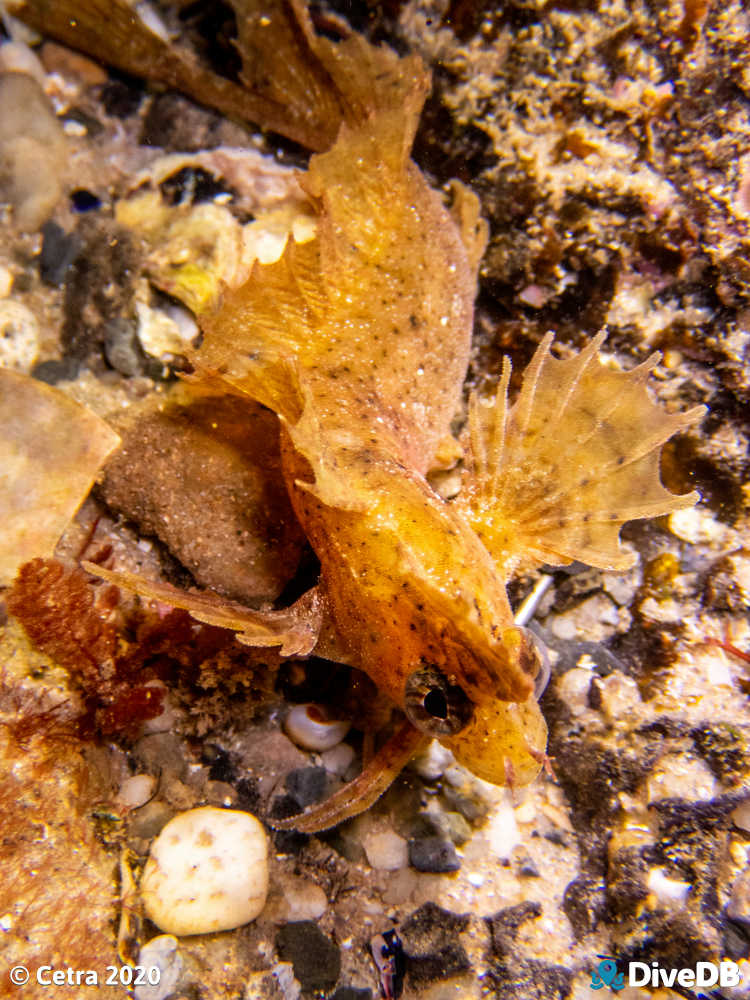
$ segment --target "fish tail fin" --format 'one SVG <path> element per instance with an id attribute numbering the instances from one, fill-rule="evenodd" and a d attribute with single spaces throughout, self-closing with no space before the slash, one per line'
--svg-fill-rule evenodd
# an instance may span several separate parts
<path id="1" fill-rule="evenodd" d="M 555 359 L 550 352 L 552 334 L 544 338 L 526 371 L 518 399 L 511 410 L 507 403 L 510 363 L 506 360 L 495 400 L 487 404 L 475 396 L 471 399 L 468 429 L 468 464 L 464 491 L 457 501 L 503 572 L 511 572 L 517 565 L 564 564 L 577 560 L 599 568 L 621 570 L 633 565 L 634 557 L 620 546 L 619 531 L 626 521 L 663 515 L 696 504 L 699 494 L 674 495 L 662 485 L 659 471 L 661 447 L 671 436 L 700 421 L 707 409 L 702 406 L 672 415 L 651 400 L 646 388 L 647 377 L 661 358 L 657 352 L 630 372 L 616 371 L 599 364 L 598 357 L 604 334 L 597 335 L 580 353 L 566 360 Z"/>

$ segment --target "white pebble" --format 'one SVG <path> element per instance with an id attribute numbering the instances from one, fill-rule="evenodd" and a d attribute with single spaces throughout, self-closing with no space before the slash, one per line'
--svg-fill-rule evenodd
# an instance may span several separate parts
<path id="1" fill-rule="evenodd" d="M 37 358 L 39 346 L 39 325 L 33 313 L 21 303 L 4 299 L 0 304 L 0 367 L 6 368 L 25 373 L 29 373 Z"/>
<path id="2" fill-rule="evenodd" d="M 715 777 L 703 760 L 678 754 L 668 754 L 661 758 L 656 767 L 647 780 L 647 794 L 649 803 L 666 798 L 684 798 L 695 801 L 706 801 L 712 799 L 717 793 L 717 785 Z"/>
<path id="3" fill-rule="evenodd" d="M 684 903 L 692 887 L 690 883 L 668 877 L 663 868 L 655 868 L 650 870 L 647 881 L 648 888 L 657 898 L 662 903 Z"/>
<path id="4" fill-rule="evenodd" d="M 151 774 L 138 774 L 125 779 L 120 786 L 117 796 L 117 800 L 120 805 L 128 809 L 135 809 L 143 805 L 151 799 L 156 789 L 157 780 Z"/>
<path id="5" fill-rule="evenodd" d="M 325 751 L 332 748 L 342 741 L 350 729 L 349 721 L 331 720 L 327 719 L 324 709 L 312 704 L 301 704 L 293 707 L 287 715 L 284 726 L 286 733 L 297 745 L 309 750 Z"/>
<path id="6" fill-rule="evenodd" d="M 147 916 L 163 931 L 177 935 L 201 934 L 236 928 L 256 918 L 264 908 L 268 887 L 268 849 L 265 831 L 257 819 L 248 813 L 203 806 L 180 814 L 168 822 L 152 845 L 141 883 L 141 892 Z"/>
<path id="7" fill-rule="evenodd" d="M 321 762 L 327 771 L 332 774 L 339 775 L 343 775 L 349 768 L 353 762 L 355 757 L 355 751 L 348 743 L 341 743 L 331 749 L 321 753 Z"/>
<path id="8" fill-rule="evenodd" d="M 408 865 L 408 842 L 393 831 L 387 831 L 369 833 L 363 839 L 363 846 L 368 862 L 372 868 L 392 871 L 404 868 Z"/>
<path id="9" fill-rule="evenodd" d="M 584 713 L 589 707 L 588 700 L 589 692 L 593 675 L 591 670 L 579 667 L 575 667 L 565 672 L 557 681 L 556 685 L 557 695 L 563 700 L 574 716 L 578 716 Z"/>
<path id="10" fill-rule="evenodd" d="M 451 751 L 441 745 L 437 740 L 433 740 L 422 753 L 412 760 L 410 767 L 426 781 L 433 782 L 438 780 L 451 765 L 455 764 L 455 760 Z"/>
<path id="11" fill-rule="evenodd" d="M 610 722 L 614 722 L 641 704 L 641 698 L 637 683 L 633 678 L 619 672 L 614 672 L 608 676 L 597 681 L 601 700 L 601 710 Z"/>
<path id="12" fill-rule="evenodd" d="M 522 839 L 519 831 L 513 806 L 506 795 L 498 805 L 491 815 L 490 819 L 485 831 L 491 850 L 496 857 L 502 860 L 509 858 L 514 847 L 520 843 Z"/>
<path id="13" fill-rule="evenodd" d="M 286 906 L 285 919 L 290 922 L 308 920 L 318 920 L 326 911 L 328 903 L 326 895 L 322 888 L 310 880 L 301 878 L 294 878 L 283 882 L 283 893 Z"/>
<path id="14" fill-rule="evenodd" d="M 151 969 L 158 969 L 159 975 L 158 983 L 154 984 L 144 983 L 135 987 L 134 992 L 135 1000 L 163 1000 L 174 993 L 182 973 L 184 965 L 178 949 L 178 941 L 174 936 L 165 934 L 153 938 L 140 949 L 138 963 L 146 972 L 147 979 Z"/>

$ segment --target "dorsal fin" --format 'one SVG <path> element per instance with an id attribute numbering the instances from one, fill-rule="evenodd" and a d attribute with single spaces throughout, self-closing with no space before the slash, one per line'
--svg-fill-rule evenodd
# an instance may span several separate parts
<path id="1" fill-rule="evenodd" d="M 598 353 L 605 335 L 600 333 L 577 356 L 561 361 L 550 355 L 551 333 L 541 343 L 525 373 L 521 393 L 510 411 L 506 399 L 511 366 L 506 358 L 496 398 L 489 405 L 474 395 L 470 401 L 468 463 L 463 494 L 457 500 L 505 576 L 521 564 L 563 564 L 576 560 L 604 569 L 626 569 L 634 559 L 620 547 L 619 528 L 629 520 L 662 515 L 695 504 L 699 494 L 673 495 L 661 485 L 659 468 L 661 446 L 674 434 L 699 421 L 707 410 L 702 405 L 683 413 L 669 414 L 650 400 L 644 384 L 661 357 L 657 352 L 630 372 L 615 371 L 598 364 Z"/>

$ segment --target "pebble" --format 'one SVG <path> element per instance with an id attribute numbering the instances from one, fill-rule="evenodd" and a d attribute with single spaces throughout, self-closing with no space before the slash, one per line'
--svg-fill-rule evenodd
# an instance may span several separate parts
<path id="1" fill-rule="evenodd" d="M 44 283 L 57 287 L 61 286 L 64 282 L 68 271 L 83 249 L 83 240 L 76 232 L 68 233 L 53 219 L 44 224 L 41 230 L 42 236 L 42 245 L 38 260 L 39 274 Z"/>
<path id="2" fill-rule="evenodd" d="M 406 840 L 393 831 L 387 830 L 378 832 L 370 832 L 363 839 L 363 846 L 370 868 L 391 871 L 405 868 L 409 862 L 409 848 Z"/>
<path id="3" fill-rule="evenodd" d="M 514 847 L 523 842 L 517 824 L 515 812 L 510 801 L 506 798 L 494 810 L 484 831 L 489 843 L 490 849 L 497 858 L 505 860 L 510 857 Z"/>
<path id="4" fill-rule="evenodd" d="M 731 888 L 728 906 L 726 911 L 729 918 L 741 924 L 746 928 L 750 930 L 750 866 L 738 875 Z"/>
<path id="5" fill-rule="evenodd" d="M 330 749 L 343 741 L 350 728 L 350 723 L 346 721 L 328 719 L 325 710 L 314 704 L 302 704 L 292 707 L 285 720 L 284 727 L 287 734 L 297 745 L 309 750 L 325 751 Z"/>
<path id="6" fill-rule="evenodd" d="M 131 837 L 145 840 L 149 840 L 158 835 L 164 827 L 174 817 L 174 810 L 161 800 L 151 800 L 129 818 L 129 830 Z"/>
<path id="7" fill-rule="evenodd" d="M 328 780 L 326 769 L 322 767 L 306 767 L 293 770 L 285 778 L 285 788 L 289 795 L 303 808 L 319 801 L 326 795 Z"/>
<path id="8" fill-rule="evenodd" d="M 285 918 L 288 922 L 295 922 L 320 919 L 327 909 L 328 901 L 325 893 L 322 888 L 312 881 L 304 878 L 290 878 L 283 881 L 282 888 L 286 911 Z"/>
<path id="9" fill-rule="evenodd" d="M 108 363 L 121 374 L 130 377 L 137 375 L 143 370 L 143 355 L 138 342 L 135 323 L 130 319 L 123 317 L 114 317 L 105 324 L 104 331 L 104 352 Z"/>
<path id="10" fill-rule="evenodd" d="M 336 775 L 344 775 L 352 765 L 356 755 L 353 747 L 346 743 L 342 743 L 331 749 L 323 752 L 320 756 L 322 764 L 329 773 Z"/>
<path id="11" fill-rule="evenodd" d="M 10 369 L 27 374 L 31 371 L 38 355 L 39 345 L 39 326 L 35 316 L 25 305 L 5 298 L 0 303 L 0 367 Z"/>
<path id="12" fill-rule="evenodd" d="M 6 267 L 0 264 L 0 299 L 5 299 L 10 294 L 13 284 L 13 273 Z"/>
<path id="13" fill-rule="evenodd" d="M 558 695 L 566 704 L 573 716 L 577 717 L 585 713 L 589 706 L 589 692 L 593 675 L 591 670 L 580 667 L 573 667 L 556 680 L 556 690 Z"/>
<path id="14" fill-rule="evenodd" d="M 303 991 L 330 991 L 335 985 L 341 972 L 341 958 L 339 949 L 334 942 L 321 931 L 316 924 L 311 921 L 291 922 L 280 929 L 276 937 L 276 948 L 281 959 L 292 963 L 294 974 Z"/>
<path id="15" fill-rule="evenodd" d="M 180 954 L 178 941 L 174 936 L 165 934 L 151 939 L 139 951 L 138 964 L 146 970 L 159 969 L 159 982 L 153 985 L 146 983 L 134 987 L 134 1000 L 165 1000 L 175 992 L 185 965 Z"/>
<path id="16" fill-rule="evenodd" d="M 200 807 L 178 815 L 167 824 L 153 843 L 141 882 L 141 893 L 147 915 L 163 931 L 177 935 L 199 934 L 231 929 L 244 925 L 257 917 L 265 904 L 268 887 L 267 841 L 265 831 L 257 819 L 248 813 L 211 807 Z"/>
<path id="17" fill-rule="evenodd" d="M 619 672 L 615 672 L 604 678 L 596 678 L 596 684 L 599 696 L 601 710 L 609 722 L 613 723 L 641 705 L 641 698 L 637 682 L 632 678 Z"/>
<path id="18" fill-rule="evenodd" d="M 451 751 L 441 745 L 437 740 L 433 740 L 424 751 L 412 760 L 410 767 L 425 781 L 434 782 L 442 777 L 447 768 L 455 764 L 455 759 Z"/>
<path id="19" fill-rule="evenodd" d="M 9 202 L 13 206 L 15 223 L 22 231 L 35 232 L 49 218 L 62 193 L 62 179 L 67 163 L 67 147 L 64 133 L 41 86 L 33 77 L 24 73 L 12 72 L 0 76 L 0 200 Z"/>
<path id="20" fill-rule="evenodd" d="M 750 798 L 747 801 L 743 802 L 734 809 L 731 814 L 731 818 L 733 823 L 736 827 L 745 831 L 750 832 Z"/>
<path id="21" fill-rule="evenodd" d="M 429 873 L 448 873 L 458 871 L 461 865 L 453 843 L 438 836 L 424 837 L 408 841 L 409 861 L 412 867 L 419 871 Z"/>
<path id="22" fill-rule="evenodd" d="M 682 755 L 668 754 L 661 758 L 656 767 L 647 780 L 647 795 L 649 804 L 660 799 L 675 798 L 684 798 L 694 801 L 708 801 L 717 794 L 717 785 L 715 777 L 708 766 L 703 760 Z"/>
<path id="23" fill-rule="evenodd" d="M 138 774 L 130 777 L 123 781 L 117 794 L 117 803 L 128 809 L 135 809 L 141 807 L 153 797 L 157 784 L 157 779 L 150 774 Z"/>
<path id="24" fill-rule="evenodd" d="M 692 888 L 690 883 L 669 877 L 663 868 L 658 867 L 650 870 L 647 879 L 647 886 L 649 890 L 661 904 L 684 904 Z"/>

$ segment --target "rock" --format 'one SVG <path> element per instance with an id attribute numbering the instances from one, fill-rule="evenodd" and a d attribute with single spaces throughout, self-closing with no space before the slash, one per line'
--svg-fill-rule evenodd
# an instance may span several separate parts
<path id="1" fill-rule="evenodd" d="M 418 871 L 433 873 L 447 873 L 457 871 L 461 868 L 461 863 L 456 853 L 453 843 L 438 836 L 432 836 L 417 839 L 413 839 L 408 842 L 409 856 L 409 863 Z"/>
<path id="2" fill-rule="evenodd" d="M 562 907 L 570 922 L 577 939 L 594 930 L 604 915 L 606 907 L 605 887 L 603 880 L 581 875 L 568 884 L 563 895 Z"/>
<path id="3" fill-rule="evenodd" d="M 746 868 L 735 880 L 730 891 L 730 897 L 726 912 L 729 918 L 743 925 L 746 930 L 750 930 L 750 868 Z"/>
<path id="4" fill-rule="evenodd" d="M 325 893 L 320 886 L 308 879 L 300 878 L 288 878 L 283 881 L 282 888 L 286 912 L 285 919 L 291 922 L 298 922 L 319 919 L 327 909 L 328 901 Z"/>
<path id="5" fill-rule="evenodd" d="M 37 81 L 25 73 L 12 72 L 0 75 L 0 200 L 9 202 L 12 206 L 16 225 L 26 232 L 34 232 L 49 218 L 62 193 L 62 177 L 67 164 L 67 145 L 63 130 L 53 111 L 46 95 Z"/>
<path id="6" fill-rule="evenodd" d="M 285 786 L 288 793 L 299 805 L 301 809 L 321 800 L 325 797 L 328 780 L 325 768 L 319 767 L 307 767 L 294 770 L 288 774 L 285 780 Z"/>
<path id="7" fill-rule="evenodd" d="M 153 984 L 147 983 L 135 986 L 134 991 L 135 1000 L 165 1000 L 175 992 L 183 972 L 184 964 L 180 954 L 178 941 L 174 936 L 165 934 L 151 939 L 140 950 L 137 963 L 146 970 L 147 978 L 150 969 L 157 969 L 159 974 L 158 983 Z"/>
<path id="8" fill-rule="evenodd" d="M 45 284 L 57 287 L 63 284 L 69 269 L 82 250 L 83 242 L 77 232 L 67 233 L 56 221 L 50 220 L 44 224 L 41 230 L 42 236 L 42 246 L 38 261 L 39 271 L 41 279 Z"/>
<path id="9" fill-rule="evenodd" d="M 9 299 L 0 300 L 0 367 L 10 369 L 28 374 L 32 370 L 39 351 L 39 325 L 35 316 L 27 306 Z"/>
<path id="10" fill-rule="evenodd" d="M 330 1000 L 372 1000 L 373 995 L 371 990 L 367 988 L 356 988 L 348 986 L 339 987 L 331 997 Z"/>
<path id="11" fill-rule="evenodd" d="M 433 740 L 424 751 L 415 757 L 410 764 L 411 768 L 427 782 L 435 782 L 442 776 L 446 769 L 455 763 L 455 759 L 451 751 L 441 745 L 437 740 Z"/>
<path id="12" fill-rule="evenodd" d="M 322 764 L 329 773 L 339 776 L 344 775 L 352 765 L 356 755 L 353 747 L 343 742 L 328 750 L 323 751 L 320 756 Z"/>
<path id="13" fill-rule="evenodd" d="M 201 584 L 243 603 L 275 599 L 296 570 L 302 548 L 302 533 L 294 517 L 280 471 L 278 420 L 268 411 L 232 396 L 203 396 L 187 400 L 180 396 L 159 412 L 149 408 L 129 418 L 122 430 L 123 444 L 106 467 L 101 488 L 103 498 L 110 508 L 135 521 L 143 533 L 156 535 Z M 159 477 L 153 477 L 153 468 L 159 468 Z"/>
<path id="14" fill-rule="evenodd" d="M 129 818 L 129 831 L 132 838 L 149 840 L 158 835 L 164 827 L 174 817 L 174 810 L 161 800 L 152 800 L 132 814 Z"/>
<path id="15" fill-rule="evenodd" d="M 428 902 L 412 913 L 402 925 L 399 932 L 407 962 L 407 973 L 411 982 L 417 986 L 469 972 L 471 967 L 467 954 L 458 936 L 468 928 L 469 919 L 468 915 L 459 915 L 444 909 L 432 902 Z"/>
<path id="16" fill-rule="evenodd" d="M 127 377 L 132 377 L 142 372 L 144 367 L 144 356 L 139 344 L 136 332 L 136 325 L 132 320 L 122 317 L 114 317 L 104 325 L 104 351 L 107 362 L 117 371 Z"/>
<path id="17" fill-rule="evenodd" d="M 339 949 L 331 939 L 322 933 L 315 923 L 311 921 L 291 922 L 280 929 L 276 937 L 276 947 L 281 959 L 292 963 L 294 974 L 303 990 L 330 990 L 336 985 L 341 969 L 341 958 Z"/>
<path id="18" fill-rule="evenodd" d="M 492 939 L 492 949 L 495 956 L 503 959 L 511 954 L 520 927 L 529 920 L 536 919 L 542 915 L 542 905 L 535 901 L 526 901 L 515 905 L 504 908 L 485 920 Z"/>
<path id="19" fill-rule="evenodd" d="M 363 845 L 367 860 L 372 868 L 392 871 L 406 867 L 409 862 L 409 849 L 406 840 L 390 829 L 379 832 L 370 832 L 363 838 Z"/>
<path id="20" fill-rule="evenodd" d="M 717 783 L 708 765 L 701 759 L 688 756 L 684 754 L 668 754 L 663 756 L 649 776 L 647 782 L 647 794 L 649 804 L 661 799 L 676 798 L 683 798 L 692 800 L 707 801 L 713 798 L 717 793 Z"/>
<path id="21" fill-rule="evenodd" d="M 117 794 L 117 802 L 127 809 L 136 809 L 147 803 L 154 795 L 158 780 L 151 775 L 145 774 L 138 774 L 128 778 L 121 784 Z"/>
<path id="22" fill-rule="evenodd" d="M 285 731 L 296 744 L 306 749 L 319 751 L 328 750 L 340 743 L 348 733 L 351 724 L 347 721 L 330 720 L 323 708 L 312 704 L 301 704 L 293 707 L 287 714 L 284 725 Z"/>
<path id="23" fill-rule="evenodd" d="M 646 883 L 648 889 L 659 903 L 663 905 L 684 904 L 692 888 L 691 883 L 669 877 L 663 868 L 657 867 L 649 871 Z"/>
<path id="24" fill-rule="evenodd" d="M 178 815 L 166 825 L 152 846 L 141 882 L 141 893 L 147 915 L 160 929 L 175 935 L 208 933 L 242 926 L 257 917 L 265 903 L 268 885 L 267 841 L 264 829 L 255 817 L 239 811 L 202 807 Z"/>
<path id="25" fill-rule="evenodd" d="M 503 861 L 507 860 L 516 846 L 522 842 L 521 835 L 517 823 L 514 809 L 510 800 L 506 796 L 493 811 L 491 815 L 485 831 L 492 853 L 499 859 Z"/>

